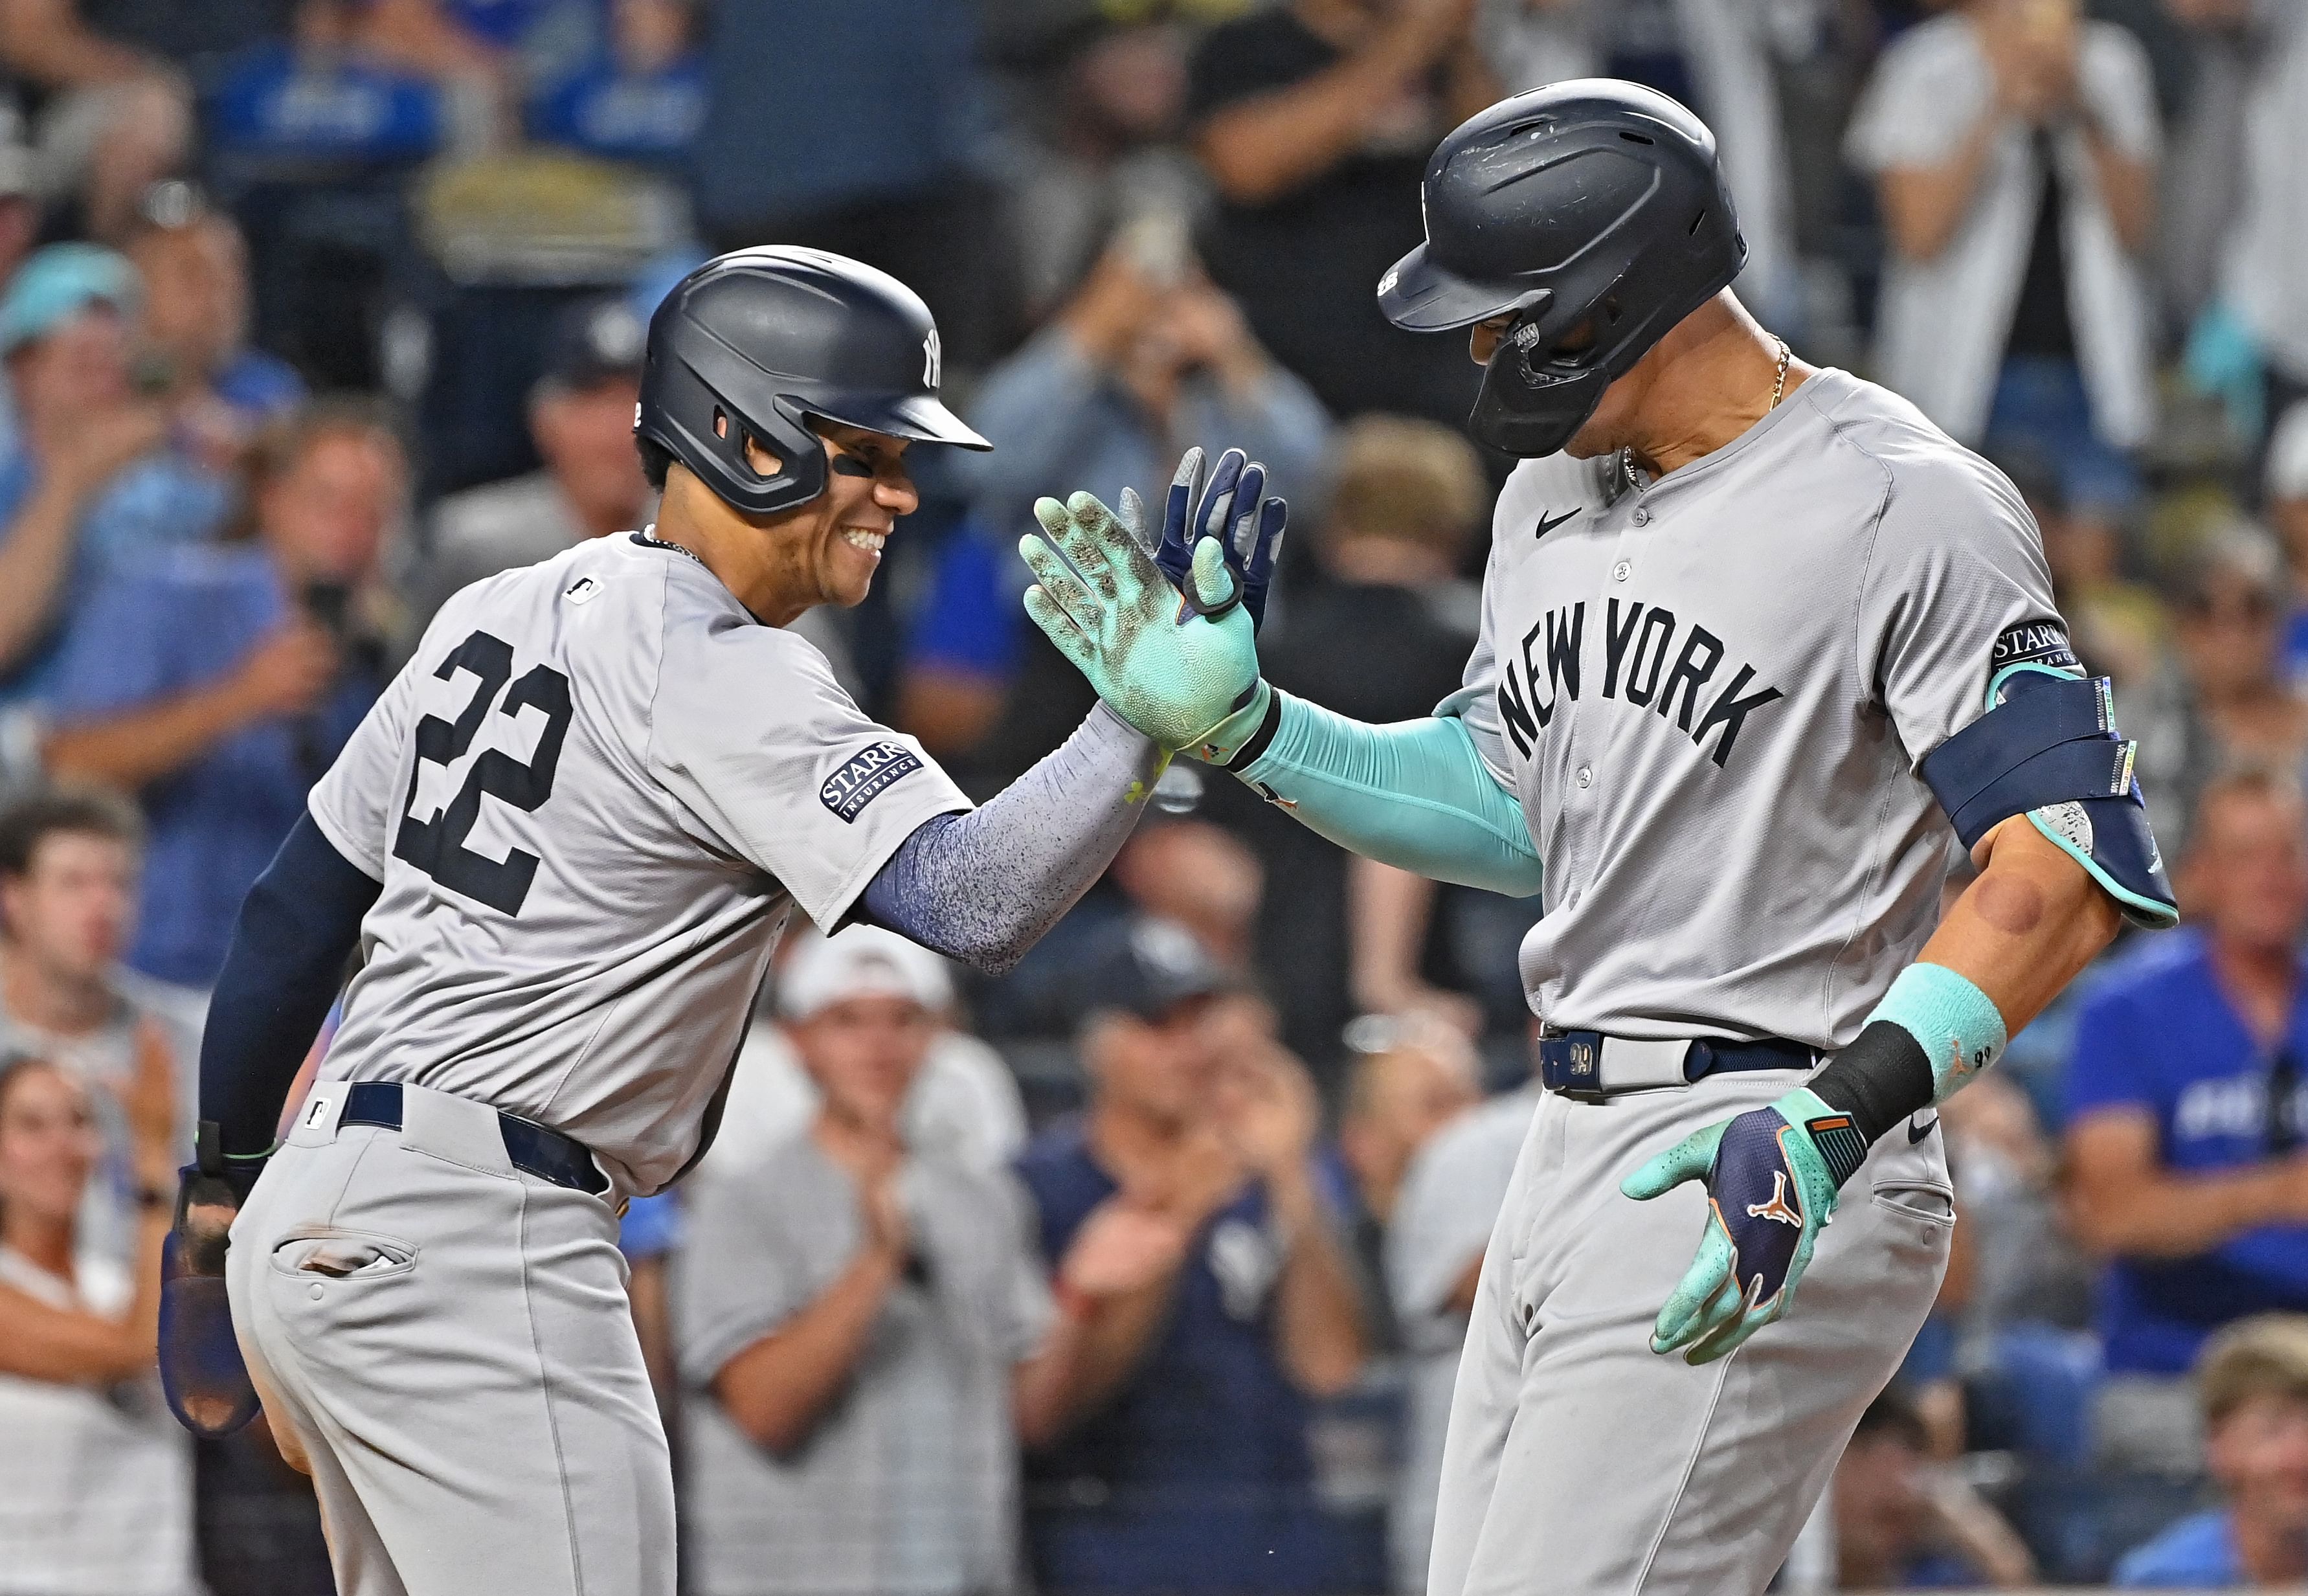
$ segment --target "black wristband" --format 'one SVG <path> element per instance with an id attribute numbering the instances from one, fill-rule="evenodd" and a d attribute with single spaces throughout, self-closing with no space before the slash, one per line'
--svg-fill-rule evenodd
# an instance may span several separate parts
<path id="1" fill-rule="evenodd" d="M 1239 772 L 1263 754 L 1276 734 L 1281 714 L 1282 694 L 1278 691 L 1270 690 L 1268 706 L 1257 729 L 1222 766 L 1230 772 Z M 1254 682 L 1251 690 L 1254 694 L 1257 686 Z"/>
<path id="2" fill-rule="evenodd" d="M 1920 1043 L 1905 1027 L 1886 1020 L 1867 1023 L 1857 1039 L 1840 1051 L 1810 1083 L 1811 1091 L 1830 1107 L 1847 1113 L 1870 1145 L 1903 1120 L 1932 1105 L 1936 1086 L 1931 1064 Z"/>

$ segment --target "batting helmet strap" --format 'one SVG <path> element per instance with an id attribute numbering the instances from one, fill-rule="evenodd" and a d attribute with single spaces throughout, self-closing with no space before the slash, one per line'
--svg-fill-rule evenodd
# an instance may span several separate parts
<path id="1" fill-rule="evenodd" d="M 942 360 L 938 333 L 926 306 L 896 279 L 858 263 L 819 251 L 778 246 L 735 252 L 708 263 L 676 286 L 652 316 L 636 433 L 667 450 L 723 499 L 749 514 L 771 513 L 806 503 L 825 490 L 825 454 L 808 423 L 814 418 L 911 440 L 982 450 L 992 446 L 944 406 L 939 396 Z M 745 449 L 748 437 L 778 459 L 779 470 L 767 476 L 754 470 Z"/>
<path id="2" fill-rule="evenodd" d="M 1736 276 L 1746 253 L 1709 129 L 1674 99 L 1632 83 L 1594 78 L 1563 82 L 1506 99 L 1469 119 L 1444 139 L 1428 162 L 1421 194 L 1428 237 L 1388 272 L 1378 288 L 1381 308 L 1398 327 L 1436 332 L 1508 315 L 1513 320 L 1491 359 L 1468 427 L 1477 437 L 1518 456 L 1556 453 L 1594 411 L 1608 384 L 1631 368 L 1666 332 Z M 1577 349 L 1563 344 L 1584 329 Z"/>

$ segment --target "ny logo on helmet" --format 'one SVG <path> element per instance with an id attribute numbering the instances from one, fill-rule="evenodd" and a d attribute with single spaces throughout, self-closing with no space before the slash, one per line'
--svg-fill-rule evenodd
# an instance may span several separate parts
<path id="1" fill-rule="evenodd" d="M 938 331 L 933 326 L 926 336 L 923 348 L 925 360 L 924 384 L 932 389 L 939 388 L 942 381 L 942 347 Z"/>

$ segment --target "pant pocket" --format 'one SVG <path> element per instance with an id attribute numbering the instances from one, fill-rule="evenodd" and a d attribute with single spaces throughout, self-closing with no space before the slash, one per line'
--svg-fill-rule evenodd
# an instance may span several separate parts
<path id="1" fill-rule="evenodd" d="M 1888 1181 L 1873 1186 L 1872 1200 L 1880 1206 L 1902 1216 L 1950 1229 L 1955 1224 L 1953 1193 L 1948 1186 L 1919 1181 Z"/>
<path id="2" fill-rule="evenodd" d="M 283 1275 L 341 1280 L 366 1280 L 404 1273 L 414 1268 L 418 1250 L 416 1245 L 381 1234 L 330 1228 L 298 1229 L 275 1244 L 270 1258 L 271 1269 Z"/>

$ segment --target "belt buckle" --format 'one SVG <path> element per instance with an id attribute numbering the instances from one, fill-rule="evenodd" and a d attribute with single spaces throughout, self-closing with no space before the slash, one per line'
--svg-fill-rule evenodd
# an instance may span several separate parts
<path id="1" fill-rule="evenodd" d="M 1597 1042 L 1562 1034 L 1551 1039 L 1542 1037 L 1542 1041 L 1552 1040 L 1561 1044 L 1563 1064 L 1559 1081 L 1549 1088 L 1558 1095 L 1581 1103 L 1599 1104 L 1606 1100 L 1608 1094 L 1603 1088 L 1600 1076 L 1601 1048 Z M 1586 1084 L 1573 1083 L 1582 1079 Z"/>

